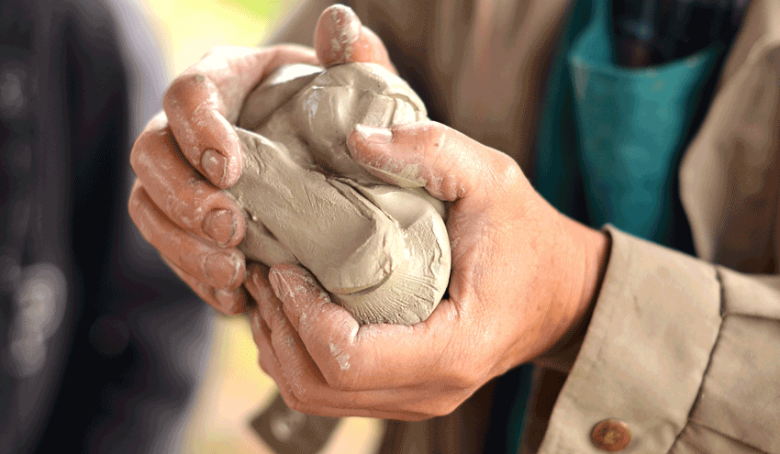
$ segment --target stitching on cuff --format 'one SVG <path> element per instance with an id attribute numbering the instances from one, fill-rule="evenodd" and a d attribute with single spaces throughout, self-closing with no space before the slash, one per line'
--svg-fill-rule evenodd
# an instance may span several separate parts
<path id="1" fill-rule="evenodd" d="M 772 454 L 767 451 L 756 447 L 742 440 L 737 439 L 729 435 L 725 434 L 718 430 L 712 428 L 707 425 L 699 423 L 700 422 L 691 421 L 691 425 L 695 425 L 703 428 L 706 430 L 719 435 L 737 444 L 748 448 L 764 454 Z"/>
<path id="2" fill-rule="evenodd" d="M 691 423 L 696 424 L 691 418 L 693 412 L 702 396 L 704 386 L 704 382 L 707 376 L 711 366 L 714 352 L 720 341 L 723 330 L 723 313 L 725 293 L 722 276 L 719 267 L 714 267 L 716 278 L 720 288 L 720 308 L 721 322 L 719 327 L 717 336 L 710 352 L 707 364 L 703 372 L 700 386 L 695 399 L 689 411 L 686 424 L 676 436 L 667 454 L 671 453 L 676 447 L 683 432 Z M 700 424 L 699 425 L 708 429 L 710 428 L 707 427 Z"/>
<path id="3" fill-rule="evenodd" d="M 624 278 L 615 282 L 614 275 L 610 275 L 611 280 L 608 290 L 605 281 L 610 270 L 610 265 L 616 266 L 614 258 L 615 239 L 613 234 L 606 229 L 602 229 L 610 234 L 610 246 L 608 262 L 607 262 L 599 291 L 599 295 L 597 295 L 593 314 L 587 328 L 586 337 L 583 341 L 580 352 L 581 353 L 586 341 L 588 335 L 592 336 L 591 343 L 597 342 L 598 348 L 594 356 L 591 361 L 587 363 L 587 368 L 582 374 L 587 381 L 591 380 L 593 376 L 601 373 L 600 368 L 604 363 L 604 347 L 609 341 L 607 336 L 608 330 L 602 329 L 594 333 L 591 329 L 591 324 L 600 305 L 601 311 L 599 320 L 606 319 L 610 321 L 614 320 L 618 307 L 614 304 L 602 304 L 602 298 L 608 300 L 613 300 L 615 296 L 621 294 L 626 286 L 628 279 L 623 275 Z M 625 255 L 624 262 L 630 265 L 634 250 L 629 243 L 624 252 Z M 578 405 L 582 405 L 576 394 L 569 397 Z M 595 333 L 599 337 L 594 337 Z"/>

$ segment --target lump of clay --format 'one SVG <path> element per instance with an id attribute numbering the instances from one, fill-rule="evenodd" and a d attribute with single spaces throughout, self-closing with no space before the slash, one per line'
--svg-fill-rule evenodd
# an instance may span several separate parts
<path id="1" fill-rule="evenodd" d="M 266 79 L 245 101 L 237 129 L 244 155 L 243 173 L 237 184 L 227 190 L 247 216 L 247 235 L 240 248 L 249 258 L 271 266 L 280 263 L 298 263 L 310 270 L 335 301 L 347 309 L 361 324 L 370 323 L 414 324 L 427 318 L 439 302 L 447 286 L 450 272 L 450 247 L 443 219 L 444 205 L 421 188 L 403 188 L 390 185 L 368 173 L 353 160 L 346 147 L 346 138 L 357 124 L 381 127 L 424 120 L 427 114 L 423 103 L 405 82 L 378 65 L 353 63 L 326 69 L 305 65 L 284 66 Z"/>

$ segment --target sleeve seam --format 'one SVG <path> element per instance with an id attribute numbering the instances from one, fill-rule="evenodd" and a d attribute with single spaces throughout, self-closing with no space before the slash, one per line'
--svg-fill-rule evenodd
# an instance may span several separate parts
<path id="1" fill-rule="evenodd" d="M 704 383 L 712 364 L 713 354 L 720 341 L 723 330 L 723 319 L 724 299 L 725 295 L 723 281 L 719 267 L 713 267 L 715 272 L 715 277 L 719 285 L 720 301 L 720 311 L 721 321 L 715 341 L 712 346 L 707 364 L 702 374 L 702 377 L 699 389 L 697 395 L 692 404 L 687 417 L 687 422 L 676 435 L 667 454 L 670 454 L 676 447 L 686 427 L 693 422 L 692 417 L 693 412 L 702 397 L 704 387 Z"/>
<path id="2" fill-rule="evenodd" d="M 751 449 L 763 454 L 771 454 L 769 452 L 752 445 L 744 441 L 724 433 L 707 425 L 694 420 L 690 420 L 690 425 L 695 425 L 704 428 L 704 429 L 721 436 L 735 443 L 740 445 Z"/>

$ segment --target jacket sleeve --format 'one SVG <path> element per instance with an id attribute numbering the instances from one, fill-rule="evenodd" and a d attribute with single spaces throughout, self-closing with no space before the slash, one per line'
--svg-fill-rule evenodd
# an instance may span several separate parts
<path id="1" fill-rule="evenodd" d="M 631 433 L 631 441 L 623 452 L 640 453 L 689 453 L 698 452 L 761 453 L 780 452 L 780 338 L 780 277 L 743 274 L 684 255 L 609 228 L 613 244 L 609 262 L 590 326 L 579 355 L 555 406 L 540 453 L 603 453 L 591 442 L 591 433 L 600 420 L 615 419 L 625 422 Z"/>

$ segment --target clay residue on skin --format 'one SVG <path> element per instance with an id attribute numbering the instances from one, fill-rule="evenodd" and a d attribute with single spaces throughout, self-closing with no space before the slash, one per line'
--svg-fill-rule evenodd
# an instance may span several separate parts
<path id="1" fill-rule="evenodd" d="M 328 344 L 331 353 L 337 362 L 339 366 L 342 371 L 347 370 L 351 367 L 350 362 L 350 355 L 340 350 L 338 346 L 337 346 L 332 342 Z"/>
<path id="2" fill-rule="evenodd" d="M 385 176 L 398 186 L 405 188 L 414 188 L 425 187 L 428 181 L 420 177 L 419 165 L 415 164 L 409 164 L 403 166 L 399 172 L 394 167 L 389 165 L 384 168 L 372 167 L 373 171 Z"/>
<path id="3" fill-rule="evenodd" d="M 343 56 L 342 61 L 349 61 L 352 50 L 352 44 L 357 41 L 361 33 L 359 20 L 346 16 L 354 16 L 354 12 L 350 9 L 340 5 L 334 5 L 330 10 L 331 20 L 335 25 L 335 29 L 339 35 L 331 39 L 332 50 L 336 53 L 343 52 Z"/>
<path id="4" fill-rule="evenodd" d="M 444 205 L 422 190 L 418 169 L 406 169 L 401 173 L 399 186 L 416 187 L 411 189 L 388 185 L 358 165 L 346 149 L 346 138 L 358 124 L 383 127 L 426 119 L 425 108 L 415 93 L 402 81 L 381 67 L 370 64 L 346 64 L 318 73 L 299 65 L 284 68 L 250 94 L 238 123 L 253 130 L 237 129 L 244 154 L 243 173 L 237 184 L 228 190 L 247 216 L 247 235 L 241 248 L 249 258 L 272 266 L 278 263 L 299 263 L 311 271 L 333 300 L 343 306 L 361 323 L 382 323 L 413 324 L 426 319 L 439 302 L 447 286 L 450 270 L 450 247 L 443 219 Z M 343 371 L 349 367 L 349 354 L 331 352 Z"/>

